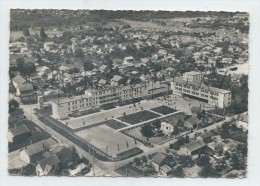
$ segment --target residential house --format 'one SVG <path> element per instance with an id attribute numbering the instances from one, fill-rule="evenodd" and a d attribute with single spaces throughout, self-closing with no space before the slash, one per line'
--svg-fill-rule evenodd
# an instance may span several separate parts
<path id="1" fill-rule="evenodd" d="M 15 142 L 22 139 L 29 137 L 30 133 L 30 132 L 26 125 L 22 124 L 23 125 L 16 126 L 16 125 L 12 128 L 8 129 L 8 141 L 13 143 L 14 142 Z"/>
<path id="2" fill-rule="evenodd" d="M 175 126 L 182 122 L 183 123 L 184 121 L 183 114 L 179 114 L 177 115 L 173 115 L 165 119 L 161 122 L 161 126 L 160 131 L 161 129 L 164 134 L 169 135 L 174 131 L 174 126 Z"/>
<path id="3" fill-rule="evenodd" d="M 199 134 L 201 135 L 197 137 L 198 140 L 202 140 L 203 142 L 207 144 L 213 142 L 213 132 L 209 131 L 207 132 L 203 132 L 205 133 Z"/>
<path id="4" fill-rule="evenodd" d="M 106 83 L 106 80 L 102 79 L 100 81 L 99 79 L 98 86 L 104 87 L 102 86 L 106 85 L 107 81 Z"/>
<path id="5" fill-rule="evenodd" d="M 245 131 L 249 130 L 248 129 L 248 114 L 246 113 L 244 113 L 238 116 L 240 117 L 237 118 L 237 122 L 236 123 L 237 127 L 241 128 Z"/>
<path id="6" fill-rule="evenodd" d="M 168 155 L 164 153 L 159 152 L 155 154 L 151 160 L 152 165 L 153 165 L 156 172 L 160 172 L 160 168 L 168 163 L 168 160 L 169 162 L 172 158 Z"/>
<path id="7" fill-rule="evenodd" d="M 171 167 L 167 165 L 162 165 L 164 166 L 160 167 L 160 171 L 159 171 L 161 175 L 166 177 L 170 175 L 171 175 L 172 169 Z"/>
<path id="8" fill-rule="evenodd" d="M 16 95 L 23 98 L 26 97 L 32 97 L 33 95 L 33 87 L 31 83 L 28 83 L 20 85 L 16 88 Z"/>
<path id="9" fill-rule="evenodd" d="M 20 75 L 15 76 L 12 80 L 12 82 L 15 88 L 17 88 L 19 84 L 20 85 L 25 84 L 27 81 Z"/>
<path id="10" fill-rule="evenodd" d="M 184 126 L 188 129 L 193 129 L 197 128 L 197 127 L 202 125 L 202 120 L 200 120 L 196 117 L 193 117 L 189 118 L 189 119 L 185 121 Z"/>
<path id="11" fill-rule="evenodd" d="M 21 120 L 25 118 L 24 113 L 22 109 L 18 109 L 14 111 L 9 113 L 8 123 L 10 123 L 16 121 Z"/>
<path id="12" fill-rule="evenodd" d="M 122 83 L 119 82 L 122 82 L 123 78 L 121 76 L 115 75 L 114 76 L 111 80 L 111 86 L 118 86 Z"/>
<path id="13" fill-rule="evenodd" d="M 126 64 L 133 63 L 134 62 L 134 58 L 131 56 L 127 56 L 129 57 L 125 57 L 123 63 Z"/>
<path id="14" fill-rule="evenodd" d="M 53 145 L 57 144 L 57 143 L 54 139 L 50 138 L 48 138 L 48 139 L 40 141 L 25 147 L 24 148 L 21 152 L 20 150 L 20 159 L 26 162 L 27 163 L 35 163 L 35 162 L 44 158 L 44 153 L 48 151 Z"/>
<path id="15" fill-rule="evenodd" d="M 201 140 L 194 140 L 196 141 L 191 141 L 191 142 L 180 147 L 180 151 L 179 149 L 180 154 L 187 155 L 194 155 L 198 153 L 199 153 L 200 150 L 206 146 L 205 142 L 204 142 Z"/>
<path id="16" fill-rule="evenodd" d="M 58 171 L 60 161 L 57 155 L 55 154 L 52 155 L 43 159 L 37 162 L 39 163 L 36 166 L 36 172 L 38 176 L 45 176 L 56 175 L 57 173 L 57 169 Z"/>
<path id="17" fill-rule="evenodd" d="M 54 42 L 46 42 L 45 41 L 44 46 L 45 51 L 51 51 L 52 50 L 54 46 Z"/>

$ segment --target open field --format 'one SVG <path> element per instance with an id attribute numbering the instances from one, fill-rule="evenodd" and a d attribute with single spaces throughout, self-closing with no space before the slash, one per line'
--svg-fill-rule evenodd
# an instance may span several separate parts
<path id="1" fill-rule="evenodd" d="M 168 114 L 176 112 L 177 110 L 174 109 L 163 105 L 164 106 L 160 106 L 155 108 L 149 109 L 151 110 L 164 115 L 168 115 Z"/>
<path id="2" fill-rule="evenodd" d="M 137 124 L 141 122 L 142 122 L 153 119 L 160 116 L 160 115 L 154 113 L 147 110 L 145 110 L 140 112 L 139 112 L 128 115 L 123 116 L 119 118 L 118 119 L 124 122 L 128 123 L 132 125 Z"/>
<path id="3" fill-rule="evenodd" d="M 142 111 L 142 107 L 145 111 L 145 109 L 149 109 L 160 106 L 161 104 L 153 100 L 148 100 L 150 101 L 141 101 L 140 104 L 138 102 L 134 108 L 133 104 L 128 105 L 119 107 L 113 109 L 107 110 L 101 110 L 101 112 L 91 114 L 75 118 L 71 118 L 67 120 L 61 121 L 65 124 L 66 122 L 71 129 L 75 129 L 80 128 L 85 126 L 89 126 L 97 123 L 104 122 L 111 119 L 121 117 L 125 113 L 126 116 L 130 114 L 136 113 Z"/>
<path id="4" fill-rule="evenodd" d="M 106 125 L 103 125 L 99 126 L 88 129 L 75 133 L 77 135 L 83 139 L 90 143 L 99 149 L 100 149 L 105 152 L 110 156 L 114 156 L 119 153 L 127 150 L 136 146 L 135 143 L 134 139 L 131 138 L 111 128 Z M 127 146 L 127 142 L 129 146 L 128 148 Z M 118 148 L 119 145 L 119 150 Z"/>
<path id="5" fill-rule="evenodd" d="M 127 125 L 124 124 L 114 120 L 109 120 L 103 123 L 110 127 L 116 130 L 119 129 L 126 127 Z"/>

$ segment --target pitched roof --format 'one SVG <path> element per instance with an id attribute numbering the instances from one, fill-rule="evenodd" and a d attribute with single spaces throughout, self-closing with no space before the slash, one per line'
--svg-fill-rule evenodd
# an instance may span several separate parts
<path id="1" fill-rule="evenodd" d="M 122 77 L 117 75 L 113 75 L 115 76 L 110 80 L 113 81 L 118 81 L 122 79 Z"/>
<path id="2" fill-rule="evenodd" d="M 56 144 L 57 143 L 54 139 L 50 138 L 48 138 L 48 139 L 37 142 L 28 146 L 24 148 L 24 151 L 28 154 L 26 155 L 31 156 L 44 151 L 48 150 L 51 146 Z"/>
<path id="3" fill-rule="evenodd" d="M 196 140 L 194 141 L 193 141 L 189 143 L 182 146 L 181 147 L 181 148 L 185 147 L 191 152 L 195 151 L 207 145 L 201 140 Z"/>
<path id="4" fill-rule="evenodd" d="M 160 168 L 162 171 L 167 173 L 168 172 L 172 171 L 172 168 L 167 165 L 164 165 L 161 167 Z"/>
<path id="5" fill-rule="evenodd" d="M 184 118 L 182 114 L 175 114 L 177 115 L 173 115 L 169 117 L 168 117 L 163 121 L 165 121 L 171 125 L 174 126 L 178 124 L 178 122 L 184 122 Z"/>
<path id="6" fill-rule="evenodd" d="M 102 79 L 97 83 L 100 84 L 106 84 L 106 80 Z"/>
<path id="7" fill-rule="evenodd" d="M 60 161 L 57 155 L 55 154 L 52 155 L 39 161 L 39 163 L 40 167 L 44 170 L 45 169 L 47 165 L 51 166 L 51 167 L 60 163 Z"/>
<path id="8" fill-rule="evenodd" d="M 202 138 L 203 139 L 213 136 L 213 133 L 210 131 L 203 133 L 199 136 Z"/>
<path id="9" fill-rule="evenodd" d="M 33 86 L 29 83 L 24 84 L 18 85 L 18 90 L 19 88 L 20 92 L 27 91 L 32 91 L 33 90 Z"/>
<path id="10" fill-rule="evenodd" d="M 9 129 L 9 131 L 12 135 L 13 133 L 13 136 L 17 136 L 22 134 L 30 132 L 29 131 L 29 130 L 25 124 L 17 126 L 16 126 L 12 128 Z"/>
<path id="11" fill-rule="evenodd" d="M 160 152 L 159 152 L 155 154 L 152 159 L 153 162 L 159 165 L 164 161 L 167 156 L 168 155 Z"/>
<path id="12" fill-rule="evenodd" d="M 14 111 L 9 113 L 9 115 L 10 117 L 15 116 L 22 114 L 24 114 L 23 110 L 21 109 L 17 109 Z"/>
<path id="13" fill-rule="evenodd" d="M 20 75 L 15 76 L 12 80 L 14 82 L 18 85 L 21 85 L 25 83 L 27 81 Z"/>
<path id="14" fill-rule="evenodd" d="M 248 123 L 248 115 L 247 114 L 243 114 L 239 116 L 238 119 L 240 121 L 242 121 Z"/>

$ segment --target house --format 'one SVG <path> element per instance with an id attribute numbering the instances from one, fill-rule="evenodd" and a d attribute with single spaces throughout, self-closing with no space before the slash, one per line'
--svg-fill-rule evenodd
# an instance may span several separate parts
<path id="1" fill-rule="evenodd" d="M 12 80 L 12 82 L 15 88 L 17 88 L 19 84 L 20 85 L 25 84 L 27 81 L 20 75 L 15 76 Z"/>
<path id="2" fill-rule="evenodd" d="M 8 123 L 9 123 L 20 120 L 25 118 L 24 113 L 22 109 L 18 109 L 14 111 L 9 113 Z"/>
<path id="3" fill-rule="evenodd" d="M 44 49 L 47 51 L 49 51 L 53 49 L 54 43 L 55 42 L 45 42 L 44 45 Z"/>
<path id="4" fill-rule="evenodd" d="M 159 152 L 155 154 L 151 160 L 151 162 L 154 167 L 156 172 L 160 172 L 160 168 L 165 165 L 166 165 L 169 160 L 170 162 L 171 157 L 168 155 L 164 153 Z"/>
<path id="5" fill-rule="evenodd" d="M 171 167 L 167 165 L 163 165 L 160 169 L 160 173 L 161 175 L 166 177 L 170 175 L 171 175 L 172 169 Z"/>
<path id="6" fill-rule="evenodd" d="M 18 87 L 16 89 L 16 95 L 22 97 L 29 97 L 33 96 L 33 87 L 31 83 L 24 83 L 26 84 L 18 85 Z"/>
<path id="7" fill-rule="evenodd" d="M 122 63 L 126 64 L 133 63 L 134 62 L 134 58 L 131 56 L 126 57 L 124 58 L 124 62 Z"/>
<path id="8" fill-rule="evenodd" d="M 237 127 L 241 128 L 245 131 L 249 130 L 248 129 L 248 114 L 246 113 L 244 113 L 238 116 L 240 117 L 237 118 L 237 122 L 236 123 Z"/>
<path id="9" fill-rule="evenodd" d="M 56 175 L 57 171 L 58 170 L 60 161 L 57 155 L 55 154 L 52 155 L 41 160 L 40 160 L 36 166 L 36 172 L 38 176 L 45 176 Z"/>
<path id="10" fill-rule="evenodd" d="M 107 65 L 103 65 L 98 69 L 102 72 L 104 72 L 108 73 L 110 71 Z"/>
<path id="11" fill-rule="evenodd" d="M 164 134 L 169 135 L 174 131 L 174 126 L 178 125 L 180 122 L 184 122 L 183 115 L 172 115 L 161 122 L 161 127 L 160 129 Z"/>
<path id="12" fill-rule="evenodd" d="M 114 76 L 111 80 L 111 86 L 118 86 L 122 83 L 120 83 L 123 79 L 121 76 L 115 75 Z"/>
<path id="13" fill-rule="evenodd" d="M 44 158 L 44 153 L 48 151 L 53 145 L 57 144 L 57 143 L 54 139 L 50 138 L 48 138 L 48 139 L 40 141 L 25 147 L 24 148 L 21 152 L 20 150 L 20 159 L 26 162 L 27 163 L 35 163 L 35 162 Z"/>
<path id="14" fill-rule="evenodd" d="M 189 119 L 185 121 L 184 126 L 189 129 L 193 129 L 198 127 L 198 126 L 202 125 L 202 120 L 200 120 L 196 117 L 193 117 L 189 118 Z"/>
<path id="15" fill-rule="evenodd" d="M 210 130 L 209 132 L 202 133 L 201 135 L 197 137 L 198 140 L 202 140 L 203 142 L 207 144 L 213 142 L 213 137 L 212 139 L 213 135 L 213 134 Z"/>
<path id="16" fill-rule="evenodd" d="M 103 87 L 106 83 L 106 80 L 102 79 L 100 81 L 99 79 L 98 86 L 99 86 Z"/>
<path id="17" fill-rule="evenodd" d="M 25 126 L 27 125 L 21 124 L 23 125 L 15 126 L 12 128 L 8 129 L 8 141 L 11 142 L 15 142 L 22 139 L 29 137 L 30 133 L 29 129 Z"/>
<path id="18" fill-rule="evenodd" d="M 206 146 L 206 144 L 201 140 L 196 140 L 194 141 L 193 141 L 180 147 L 180 151 L 179 149 L 180 154 L 187 155 L 194 155 L 198 153 L 202 148 Z"/>

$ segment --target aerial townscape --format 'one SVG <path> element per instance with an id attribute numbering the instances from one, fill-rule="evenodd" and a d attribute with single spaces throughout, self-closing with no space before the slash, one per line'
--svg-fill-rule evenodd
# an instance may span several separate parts
<path id="1" fill-rule="evenodd" d="M 8 140 L 8 171 L 10 175 L 31 176 L 98 176 L 131 177 L 204 177 L 243 178 L 247 176 L 248 95 L 249 52 L 248 52 L 249 14 L 245 12 L 141 11 L 76 10 L 34 9 L 12 9 L 10 13 L 9 74 L 9 115 L 7 136 Z"/>

